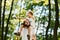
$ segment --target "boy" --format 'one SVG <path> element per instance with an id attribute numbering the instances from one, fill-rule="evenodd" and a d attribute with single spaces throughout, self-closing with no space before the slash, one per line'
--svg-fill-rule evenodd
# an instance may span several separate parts
<path id="1" fill-rule="evenodd" d="M 36 33 L 35 24 L 35 20 L 33 14 L 34 13 L 30 10 L 28 10 L 27 14 L 27 18 L 30 22 L 30 23 L 33 28 L 32 32 L 33 30 L 33 39 L 36 40 Z"/>

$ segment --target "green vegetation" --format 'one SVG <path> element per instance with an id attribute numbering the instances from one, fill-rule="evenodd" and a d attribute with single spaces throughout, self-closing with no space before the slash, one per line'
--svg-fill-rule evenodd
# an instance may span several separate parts
<path id="1" fill-rule="evenodd" d="M 20 21 L 20 23 L 24 20 L 16 18 L 16 17 L 20 17 L 23 18 L 21 17 L 25 18 L 26 17 L 26 13 L 30 8 L 33 12 L 35 17 L 36 26 L 37 32 L 36 31 L 37 40 L 57 40 L 57 39 L 60 40 L 60 0 L 0 0 L 0 40 L 7 40 L 5 39 L 9 40 L 13 40 L 12 39 L 16 40 L 16 38 L 17 36 L 13 34 L 13 33 L 15 29 L 19 23 Z M 55 37 L 56 39 L 54 39 Z M 57 1 L 58 1 L 58 2 L 57 3 Z M 56 5 L 57 4 L 59 5 Z M 57 24 L 57 25 L 56 26 L 56 24 Z M 2 37 L 2 38 L 1 39 L 1 37 Z M 19 38 L 20 38 L 20 37 L 19 36 Z"/>

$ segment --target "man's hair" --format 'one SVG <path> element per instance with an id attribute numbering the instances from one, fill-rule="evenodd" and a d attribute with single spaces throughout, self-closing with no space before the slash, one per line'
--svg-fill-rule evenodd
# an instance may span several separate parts
<path id="1" fill-rule="evenodd" d="M 29 25 L 26 25 L 25 22 L 26 22 L 25 20 L 22 24 L 24 28 L 25 25 L 28 29 L 30 26 L 30 21 L 27 19 L 25 19 L 29 21 Z"/>

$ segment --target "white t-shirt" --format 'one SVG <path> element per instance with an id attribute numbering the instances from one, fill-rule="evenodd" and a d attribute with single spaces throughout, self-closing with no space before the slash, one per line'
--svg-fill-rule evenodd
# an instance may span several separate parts
<path id="1" fill-rule="evenodd" d="M 32 40 L 32 35 L 35 34 L 36 34 L 35 23 L 35 21 L 31 18 L 26 18 L 29 20 L 32 27 L 30 30 L 30 37 L 31 35 L 30 40 Z M 22 39 L 23 40 L 28 40 L 27 36 L 28 34 L 28 30 L 25 28 L 23 28 L 21 33 Z"/>
<path id="2" fill-rule="evenodd" d="M 27 38 L 28 30 L 24 28 L 23 28 L 21 32 L 22 40 L 29 40 Z"/>
<path id="3" fill-rule="evenodd" d="M 28 34 L 28 29 L 27 28 L 23 28 L 21 32 L 22 40 L 28 40 L 27 36 Z M 32 40 L 32 34 L 33 30 L 32 32 L 33 29 L 31 27 L 30 32 L 30 40 Z"/>
<path id="4" fill-rule="evenodd" d="M 35 22 L 36 21 L 31 18 L 27 18 L 30 22 L 30 23 L 33 28 L 32 32 L 33 30 L 33 34 L 36 34 Z"/>

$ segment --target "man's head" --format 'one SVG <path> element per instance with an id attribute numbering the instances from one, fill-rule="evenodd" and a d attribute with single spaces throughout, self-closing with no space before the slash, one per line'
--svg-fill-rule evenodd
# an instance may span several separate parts
<path id="1" fill-rule="evenodd" d="M 25 19 L 23 23 L 23 25 L 29 27 L 30 25 L 30 21 L 27 19 Z"/>

